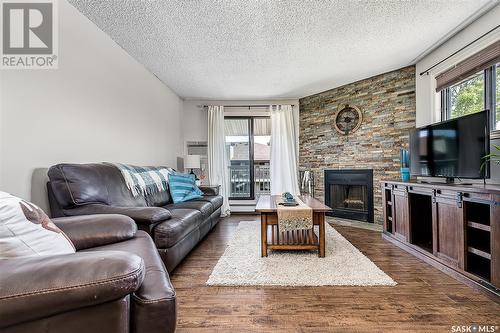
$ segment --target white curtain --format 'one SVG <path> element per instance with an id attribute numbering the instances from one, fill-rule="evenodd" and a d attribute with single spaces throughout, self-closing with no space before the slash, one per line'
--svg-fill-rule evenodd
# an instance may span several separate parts
<path id="1" fill-rule="evenodd" d="M 223 197 L 223 203 L 221 211 L 221 216 L 226 216 L 230 214 L 229 197 L 229 189 L 228 185 L 229 173 L 228 158 L 226 153 L 225 144 L 224 108 L 223 106 L 208 106 L 208 179 L 210 185 L 220 185 L 220 193 Z"/>
<path id="2" fill-rule="evenodd" d="M 298 162 L 297 155 L 297 126 L 298 118 L 291 105 L 277 105 L 270 107 L 271 121 L 271 154 L 270 167 L 271 189 L 271 194 L 276 195 L 285 192 L 289 192 L 296 195 L 300 194 L 298 182 L 298 172 L 297 166 Z"/>

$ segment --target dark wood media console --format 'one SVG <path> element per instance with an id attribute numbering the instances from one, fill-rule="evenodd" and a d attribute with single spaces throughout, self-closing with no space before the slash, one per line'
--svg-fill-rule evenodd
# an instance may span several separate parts
<path id="1" fill-rule="evenodd" d="M 488 292 L 496 301 L 500 301 L 500 186 L 494 185 L 470 185 L 472 186 L 393 181 L 381 181 L 384 218 L 383 237 L 439 269 L 472 286 Z"/>

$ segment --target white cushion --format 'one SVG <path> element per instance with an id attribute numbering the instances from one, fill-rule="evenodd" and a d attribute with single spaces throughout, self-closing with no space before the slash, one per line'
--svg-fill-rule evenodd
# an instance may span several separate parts
<path id="1" fill-rule="evenodd" d="M 4 192 L 0 192 L 0 259 L 32 256 L 39 255 L 51 255 L 75 253 L 75 249 L 71 241 L 67 237 L 49 218 L 40 208 L 33 204 Z"/>

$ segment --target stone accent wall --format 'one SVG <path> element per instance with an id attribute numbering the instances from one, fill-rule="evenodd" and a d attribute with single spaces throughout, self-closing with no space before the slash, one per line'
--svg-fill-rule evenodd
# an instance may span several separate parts
<path id="1" fill-rule="evenodd" d="M 374 223 L 382 223 L 382 212 L 380 180 L 399 178 L 399 149 L 408 147 L 408 132 L 415 127 L 416 108 L 415 103 L 415 66 L 410 66 L 353 83 L 300 99 L 300 127 L 299 164 L 300 170 L 313 170 L 315 178 L 315 196 L 324 201 L 324 169 L 373 169 L 374 181 Z M 347 136 L 340 135 L 334 128 L 333 121 L 335 113 L 345 104 L 355 105 L 361 109 L 363 116 L 362 124 L 357 131 Z"/>

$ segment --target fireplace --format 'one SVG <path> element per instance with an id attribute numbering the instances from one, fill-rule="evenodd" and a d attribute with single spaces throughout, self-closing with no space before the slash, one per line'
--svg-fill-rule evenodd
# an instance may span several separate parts
<path id="1" fill-rule="evenodd" d="M 333 210 L 327 215 L 343 218 L 373 223 L 373 170 L 369 169 L 355 169 L 347 170 L 325 170 L 325 204 L 329 206 Z"/>

